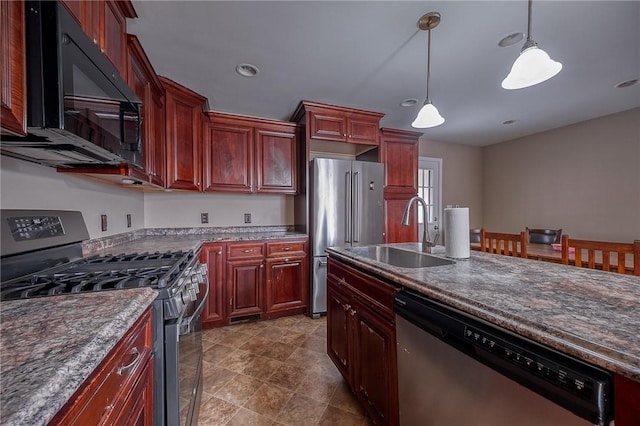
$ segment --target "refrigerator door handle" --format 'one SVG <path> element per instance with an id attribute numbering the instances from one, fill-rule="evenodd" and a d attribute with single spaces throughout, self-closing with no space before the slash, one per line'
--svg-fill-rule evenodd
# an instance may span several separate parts
<path id="1" fill-rule="evenodd" d="M 325 258 L 318 260 L 318 266 L 321 267 L 326 266 L 327 264 L 327 259 Z"/>
<path id="2" fill-rule="evenodd" d="M 353 181 L 353 207 L 354 211 L 352 228 L 353 226 L 353 243 L 358 242 L 360 238 L 360 224 L 359 193 L 360 190 L 359 185 L 359 172 L 354 172 Z"/>
<path id="3" fill-rule="evenodd" d="M 345 174 L 345 187 L 346 185 L 345 195 L 345 242 L 351 243 L 352 229 L 352 224 L 351 220 L 352 216 L 351 211 L 351 201 L 352 181 L 351 172 L 347 171 Z"/>

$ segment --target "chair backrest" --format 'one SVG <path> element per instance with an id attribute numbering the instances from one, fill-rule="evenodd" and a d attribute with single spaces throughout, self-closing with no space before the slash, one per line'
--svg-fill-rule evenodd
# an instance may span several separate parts
<path id="1" fill-rule="evenodd" d="M 470 243 L 480 243 L 481 239 L 481 229 L 479 228 L 472 228 L 474 229 L 470 229 Z"/>
<path id="2" fill-rule="evenodd" d="M 526 233 L 523 231 L 518 234 L 487 232 L 482 227 L 480 240 L 481 246 L 481 251 L 486 252 L 500 254 L 517 257 L 527 258 L 527 244 Z"/>
<path id="3" fill-rule="evenodd" d="M 567 265 L 570 264 L 570 250 L 572 247 L 575 251 L 573 254 L 576 266 L 595 269 L 597 264 L 601 265 L 603 271 L 612 271 L 622 273 L 626 273 L 626 256 L 633 256 L 633 275 L 640 276 L 640 240 L 636 240 L 632 243 L 625 243 L 572 239 L 567 235 L 562 236 L 562 263 Z M 611 266 L 611 254 L 615 254 L 617 258 L 615 264 Z M 583 250 L 587 250 L 587 259 L 583 261 Z"/>
<path id="4" fill-rule="evenodd" d="M 562 234 L 562 228 L 558 229 L 544 229 L 528 228 L 527 226 L 526 231 L 528 235 L 528 243 L 549 244 L 560 243 Z"/>

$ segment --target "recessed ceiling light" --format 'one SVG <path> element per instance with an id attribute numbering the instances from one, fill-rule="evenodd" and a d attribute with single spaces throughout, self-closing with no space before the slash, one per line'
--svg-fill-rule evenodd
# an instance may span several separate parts
<path id="1" fill-rule="evenodd" d="M 418 102 L 418 100 L 414 98 L 404 99 L 400 104 L 400 106 L 404 107 L 408 107 L 416 105 Z"/>
<path id="2" fill-rule="evenodd" d="M 619 83 L 614 86 L 617 88 L 627 88 L 635 85 L 638 84 L 639 80 L 640 79 L 633 79 L 625 81 Z"/>
<path id="3" fill-rule="evenodd" d="M 510 119 L 512 120 L 507 120 L 502 122 L 503 125 L 508 125 L 513 124 L 518 121 L 516 120 Z"/>
<path id="4" fill-rule="evenodd" d="M 236 66 L 236 72 L 241 75 L 245 77 L 253 77 L 259 74 L 259 69 L 255 65 L 247 63 L 243 63 Z"/>
<path id="5" fill-rule="evenodd" d="M 508 47 L 515 44 L 519 43 L 524 37 L 524 33 L 520 32 L 516 32 L 508 35 L 501 39 L 498 44 L 501 47 Z"/>

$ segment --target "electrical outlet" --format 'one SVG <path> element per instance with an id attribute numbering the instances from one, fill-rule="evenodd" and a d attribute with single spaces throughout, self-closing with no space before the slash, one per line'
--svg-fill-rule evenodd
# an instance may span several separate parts
<path id="1" fill-rule="evenodd" d="M 106 214 L 102 214 L 100 215 L 101 223 L 101 229 L 103 232 L 107 231 L 107 216 Z"/>
<path id="2" fill-rule="evenodd" d="M 252 219 L 251 218 L 251 213 L 245 213 L 244 216 L 244 223 L 247 224 L 251 223 Z"/>
<path id="3" fill-rule="evenodd" d="M 209 221 L 208 213 L 203 213 L 205 212 L 201 213 L 201 222 L 202 224 L 206 224 L 210 222 Z"/>
<path id="4" fill-rule="evenodd" d="M 126 222 L 127 228 L 130 228 L 132 225 L 132 218 L 131 214 L 126 214 Z"/>

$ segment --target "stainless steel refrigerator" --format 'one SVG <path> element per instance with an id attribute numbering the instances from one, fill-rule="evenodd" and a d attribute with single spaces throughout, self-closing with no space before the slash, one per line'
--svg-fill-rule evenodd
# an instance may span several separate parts
<path id="1" fill-rule="evenodd" d="M 311 274 L 311 313 L 314 318 L 326 312 L 327 306 L 326 284 L 327 260 L 325 248 L 335 246 L 344 247 L 377 244 L 383 243 L 383 185 L 384 173 L 383 164 L 379 163 L 333 159 L 317 158 L 310 162 L 310 232 L 312 263 Z"/>

